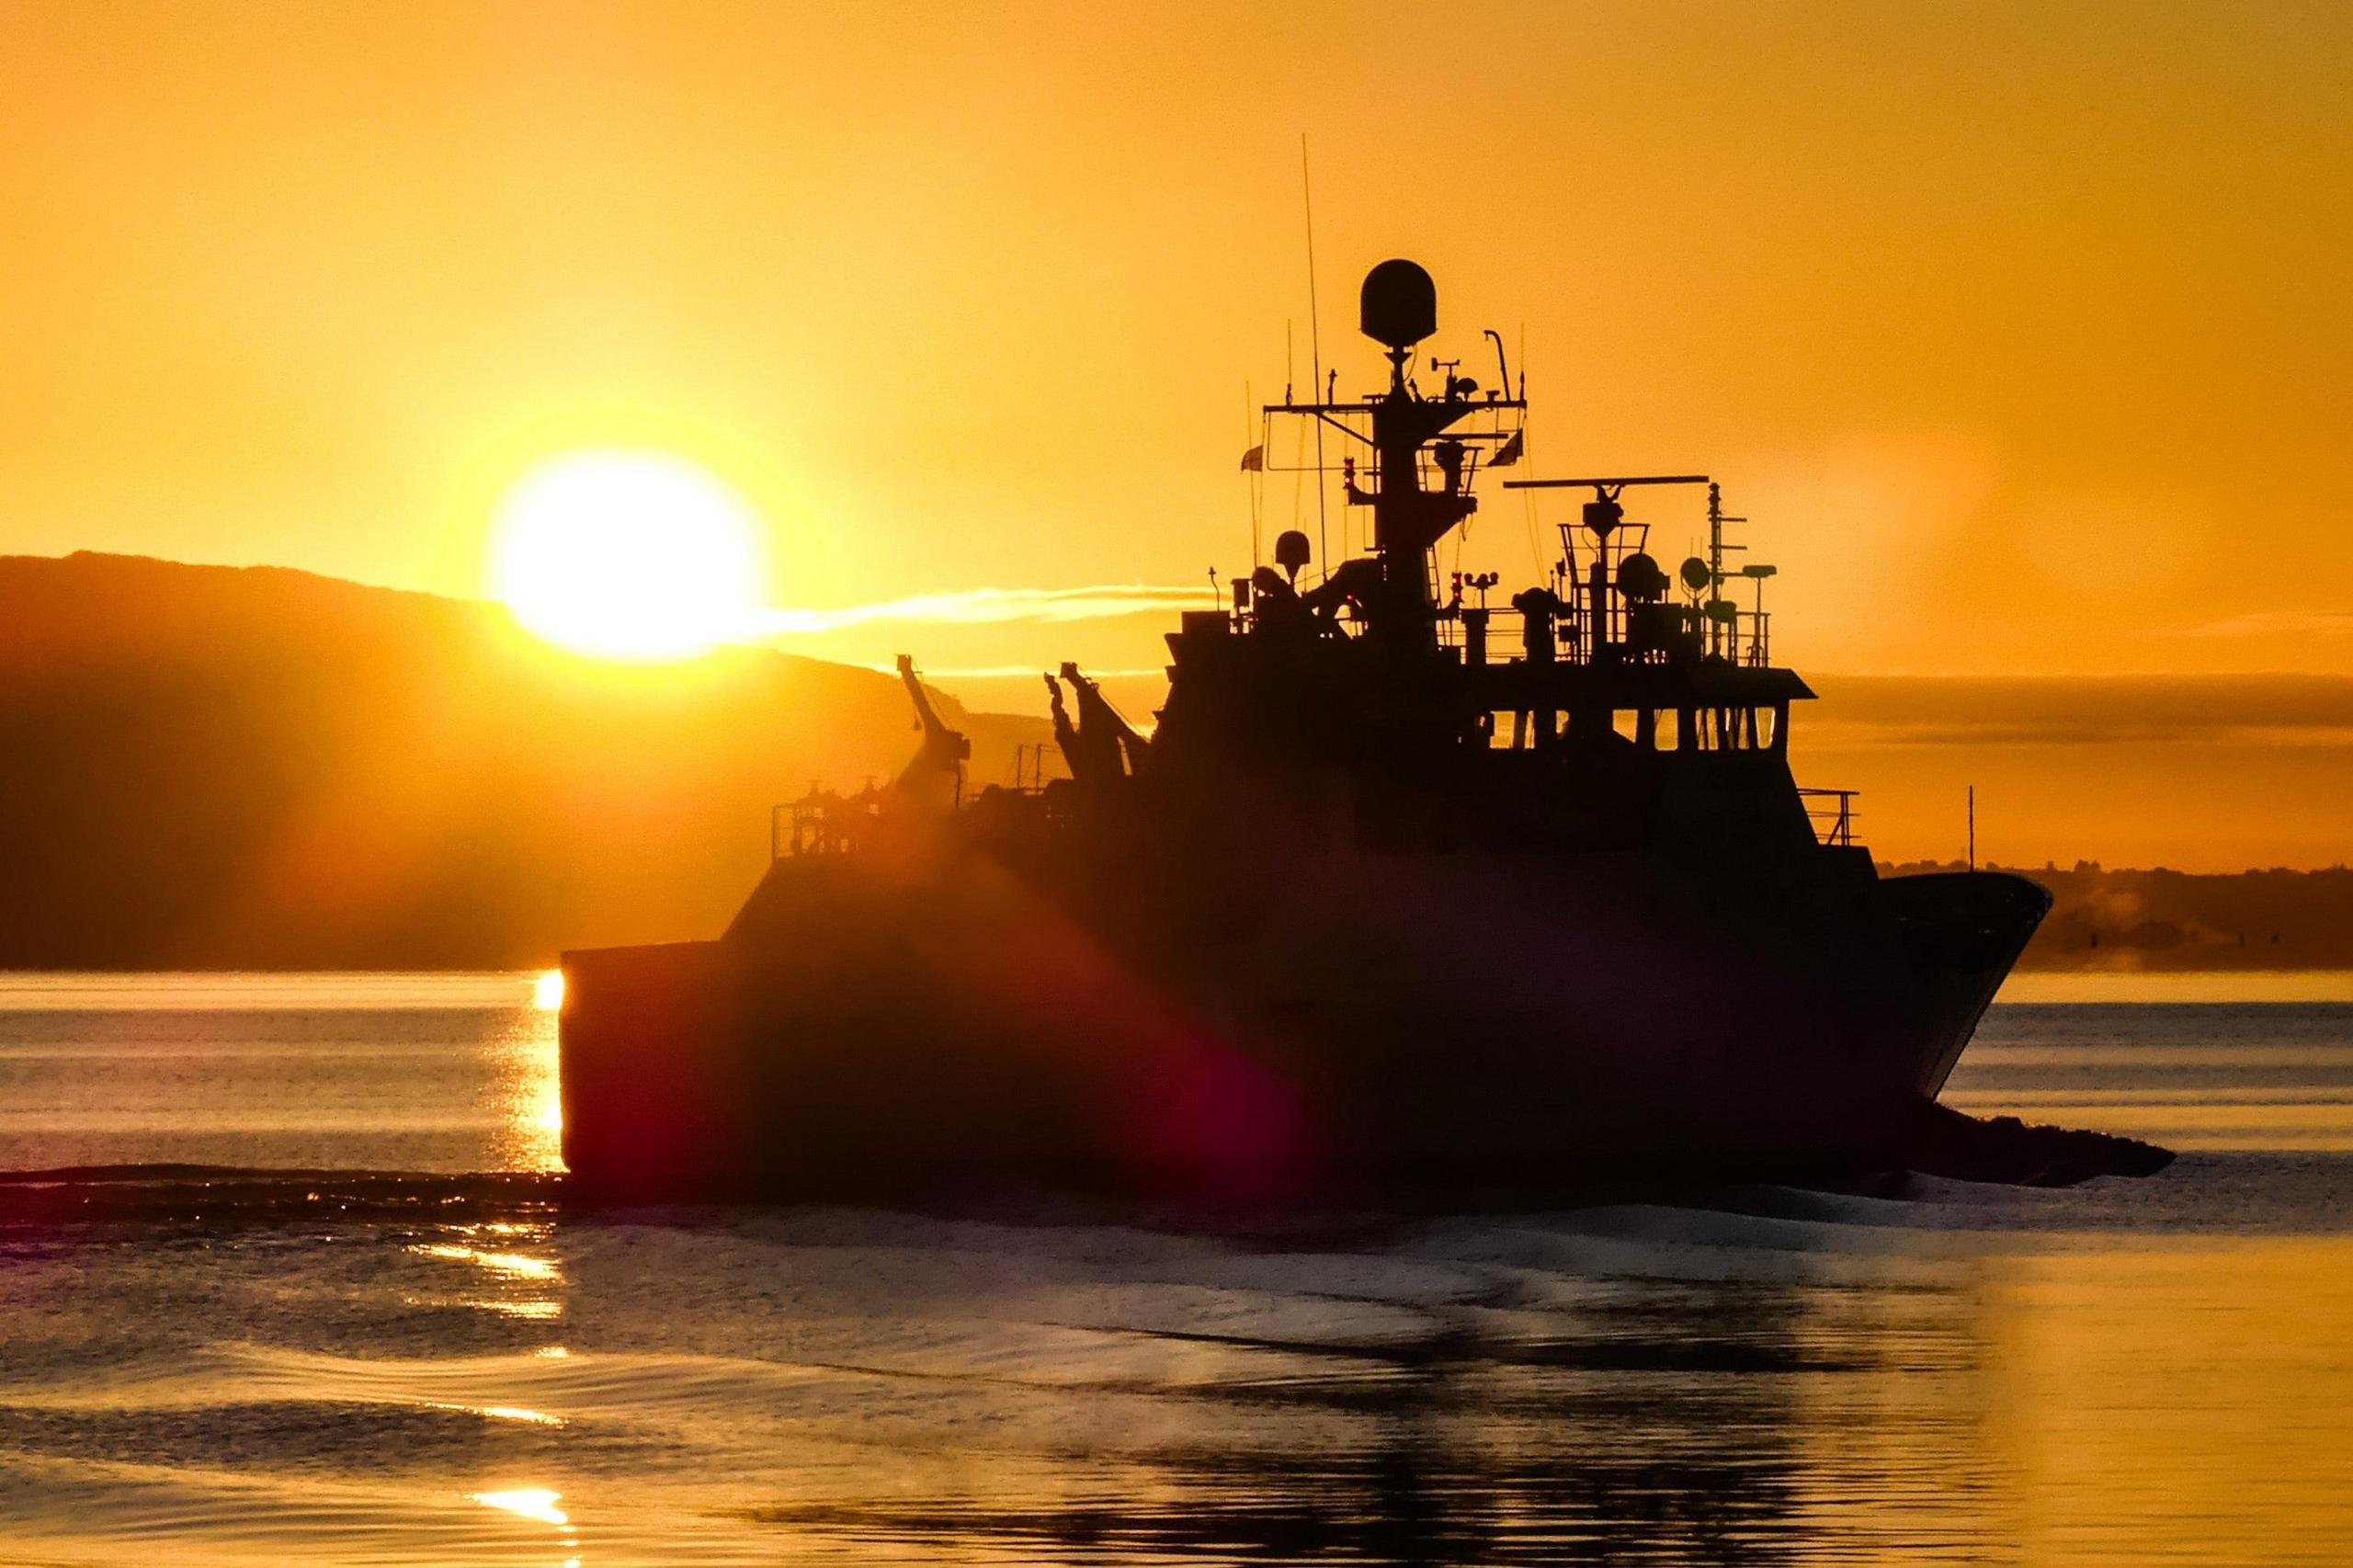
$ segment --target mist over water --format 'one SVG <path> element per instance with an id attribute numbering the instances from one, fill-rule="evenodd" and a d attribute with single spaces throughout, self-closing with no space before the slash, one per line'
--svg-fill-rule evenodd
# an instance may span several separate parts
<path id="1" fill-rule="evenodd" d="M 555 1167 L 552 1025 L 525 976 L 0 979 L 0 1168 L 56 1173 L 0 1187 L 0 1561 L 41 1562 L 2341 1562 L 2353 1553 L 2342 1457 L 2353 1442 L 2353 1003 L 2041 1004 L 1998 1007 L 1949 1090 L 1955 1104 L 2154 1137 L 2185 1152 L 2164 1176 L 2047 1192 L 1905 1179 L 1860 1196 L 1769 1188 L 1625 1192 L 1545 1212 L 1298 1216 L 1246 1233 L 1061 1200 L 958 1219 L 836 1209 L 567 1214 Z"/>

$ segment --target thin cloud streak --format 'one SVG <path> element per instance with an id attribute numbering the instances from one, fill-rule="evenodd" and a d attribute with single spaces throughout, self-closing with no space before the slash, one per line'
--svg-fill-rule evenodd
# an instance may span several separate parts
<path id="1" fill-rule="evenodd" d="M 2353 611 L 2315 610 L 2256 612 L 2210 622 L 2180 631 L 2177 635 L 2197 638 L 2222 638 L 2286 634 L 2329 636 L 2353 634 Z"/>
<path id="2" fill-rule="evenodd" d="M 1033 665 L 1010 665 L 966 667 L 931 667 L 918 664 L 918 673 L 924 679 L 990 679 L 1009 678 L 1036 679 L 1051 673 L 1051 669 Z M 1166 674 L 1165 667 L 1106 668 L 1099 669 L 1081 665 L 1082 673 L 1095 680 L 1160 677 Z M 895 665 L 874 663 L 863 666 L 881 673 L 895 674 Z"/>
<path id="3" fill-rule="evenodd" d="M 940 623 L 975 625 L 1029 622 L 1062 622 L 1120 618 L 1206 607 L 1206 588 L 1130 585 L 1103 585 L 1063 589 L 1012 589 L 984 588 L 916 596 L 867 605 L 821 608 L 774 608 L 759 612 L 753 621 L 753 633 L 761 636 L 816 635 L 876 623 Z"/>
<path id="4" fill-rule="evenodd" d="M 1820 710 L 1799 715 L 1796 744 L 1835 748 L 1843 744 L 2075 746 L 2122 744 L 2342 747 L 2353 744 L 2353 677 L 2310 673 L 2239 676 L 1947 676 L 1830 675 L 1814 677 Z"/>

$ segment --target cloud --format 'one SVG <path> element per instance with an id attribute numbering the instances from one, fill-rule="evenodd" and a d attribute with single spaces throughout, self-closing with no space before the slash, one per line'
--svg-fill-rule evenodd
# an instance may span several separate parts
<path id="1" fill-rule="evenodd" d="M 824 608 L 775 608 L 760 612 L 753 624 L 756 636 L 816 635 L 874 623 L 942 623 L 973 625 L 1027 622 L 1060 622 L 1118 618 L 1211 607 L 1207 585 L 1161 586 L 1140 585 L 1107 585 L 1060 589 L 984 588 L 915 596 L 866 605 Z"/>
<path id="2" fill-rule="evenodd" d="M 2353 610 L 2257 611 L 2181 630 L 2176 635 L 2204 638 L 2225 638 L 2276 635 L 2302 635 L 2333 636 L 2353 634 Z"/>
<path id="3" fill-rule="evenodd" d="M 1795 720 L 1801 746 L 1811 734 L 1823 745 L 2083 745 L 2120 743 L 2301 745 L 2353 745 L 2353 676 L 2277 674 L 2213 676 L 1829 676 L 1812 680 L 1823 701 Z"/>
<path id="4" fill-rule="evenodd" d="M 1016 678 L 1035 680 L 1052 671 L 1039 665 L 1001 665 L 966 667 L 934 667 L 918 665 L 918 673 L 925 679 L 987 679 Z M 1159 678 L 1165 675 L 1165 667 L 1099 668 L 1081 665 L 1082 673 L 1094 680 Z M 896 673 L 896 665 L 876 663 L 865 666 L 884 673 Z"/>

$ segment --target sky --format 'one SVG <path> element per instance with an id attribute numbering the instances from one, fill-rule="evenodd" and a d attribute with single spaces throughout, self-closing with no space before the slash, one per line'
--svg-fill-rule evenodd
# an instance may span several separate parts
<path id="1" fill-rule="evenodd" d="M 2335 687 L 2278 676 L 2353 677 L 2353 568 L 2337 468 L 2353 439 L 2353 7 L 2325 6 L 1915 4 L 1048 6 L 9 4 L 0 14 L 0 553 L 125 551 L 200 562 L 281 563 L 393 586 L 482 594 L 497 499 L 538 460 L 582 447 L 644 447 L 702 464 L 745 497 L 764 525 L 765 583 L 798 650 L 879 664 L 904 646 L 937 670 L 1156 667 L 1167 613 L 1045 621 L 1030 611 L 1097 585 L 1189 588 L 1250 562 L 1249 403 L 1308 383 L 1312 345 L 1358 389 L 1381 369 L 1354 327 L 1354 285 L 1374 261 L 1410 255 L 1438 278 L 1441 352 L 1484 368 L 1482 327 L 1502 333 L 1534 400 L 1528 472 L 1711 472 L 1771 562 L 1777 653 L 1821 679 L 1914 678 L 1921 722 L 1875 754 L 1847 718 L 1821 758 L 1861 770 L 1897 855 L 1949 848 L 1950 801 L 1972 768 L 2005 778 L 2018 858 L 2321 864 L 2346 858 L 2353 815 L 2323 782 L 2353 744 Z M 2239 678 L 2250 702 L 2298 692 L 2251 764 L 2233 698 L 2158 742 L 2113 733 L 2158 674 Z M 1557 516 L 1491 491 L 1459 561 L 1527 580 Z M 1937 725 L 1985 680 L 2031 678 L 2060 731 Z M 1040 707 L 1035 680 L 941 678 L 984 706 Z M 1268 476 L 1266 531 L 1314 517 L 1314 496 Z M 1658 538 L 1699 537 L 1690 502 L 1659 502 Z M 1310 305 L 1301 135 L 1312 170 L 1317 292 Z M 911 598 L 938 613 L 878 620 L 859 608 Z M 956 604 L 1030 606 L 977 624 Z M 2232 818 L 2183 822 L 2169 797 Z"/>

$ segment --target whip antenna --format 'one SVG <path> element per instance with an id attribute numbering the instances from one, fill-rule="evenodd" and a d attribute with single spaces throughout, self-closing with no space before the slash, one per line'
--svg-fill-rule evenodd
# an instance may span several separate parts
<path id="1" fill-rule="evenodd" d="M 1307 134 L 1302 131 L 1302 197 L 1306 231 L 1306 246 L 1311 310 L 1311 351 L 1314 385 L 1319 394 L 1323 392 L 1324 381 L 1320 358 L 1320 312 L 1317 304 L 1312 203 Z M 1315 469 L 1318 478 L 1318 554 L 1322 574 L 1328 578 L 1331 570 L 1328 555 L 1323 421 L 1319 417 L 1314 423 L 1316 455 Z"/>

